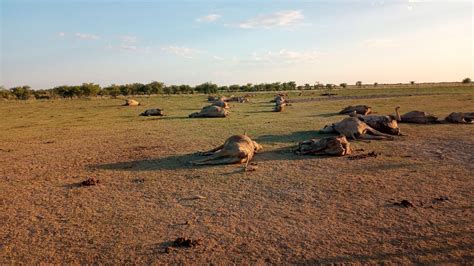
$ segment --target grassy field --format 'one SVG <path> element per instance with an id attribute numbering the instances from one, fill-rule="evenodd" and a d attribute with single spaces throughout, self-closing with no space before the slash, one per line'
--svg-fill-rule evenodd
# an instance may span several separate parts
<path id="1" fill-rule="evenodd" d="M 414 110 L 426 111 L 443 118 L 453 111 L 474 111 L 474 89 L 468 86 L 455 87 L 380 89 L 373 88 L 334 90 L 337 96 L 384 96 L 379 98 L 357 99 L 329 99 L 320 95 L 322 91 L 305 91 L 300 97 L 293 91 L 289 99 L 313 98 L 326 100 L 295 103 L 282 113 L 271 113 L 273 93 L 259 93 L 248 103 L 231 103 L 231 114 L 228 118 L 210 119 L 188 119 L 188 115 L 207 104 L 205 95 L 139 97 L 142 107 L 124 107 L 122 99 L 86 99 L 39 101 L 3 101 L 0 106 L 0 263 L 24 262 L 75 263 L 303 263 L 384 262 L 405 263 L 466 263 L 474 260 L 474 189 L 473 174 L 474 126 L 447 124 L 425 125 L 399 125 L 406 135 L 393 141 L 352 142 L 358 153 L 379 152 L 380 157 L 349 161 L 346 157 L 313 157 L 293 155 L 292 150 L 299 141 L 321 137 L 317 130 L 344 117 L 334 114 L 347 105 L 368 104 L 379 114 L 391 114 L 399 104 L 402 113 Z M 198 158 L 195 152 L 210 149 L 223 143 L 227 137 L 245 132 L 265 147 L 254 159 L 256 171 L 244 172 L 239 165 L 195 167 L 188 162 Z M 164 251 L 171 241 L 181 236 L 202 239 L 202 246 Z M 156 107 L 165 109 L 166 117 L 138 117 L 139 112 Z M 89 177 L 99 178 L 100 185 L 80 188 L 79 183 Z M 392 204 L 403 199 L 413 201 L 415 208 L 396 207 Z M 446 196 L 450 200 L 436 201 L 439 196 Z"/>

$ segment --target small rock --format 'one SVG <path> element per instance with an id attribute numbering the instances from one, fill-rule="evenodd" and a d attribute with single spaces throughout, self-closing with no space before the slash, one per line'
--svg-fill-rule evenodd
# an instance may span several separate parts
<path id="1" fill-rule="evenodd" d="M 415 207 L 413 203 L 405 199 L 399 202 L 394 203 L 394 205 L 399 206 L 405 207 L 406 208 L 411 207 Z"/>
<path id="2" fill-rule="evenodd" d="M 93 176 L 92 178 L 88 178 L 88 179 L 81 182 L 81 186 L 91 186 L 98 185 L 100 183 L 98 179 L 95 179 Z"/>
<path id="3" fill-rule="evenodd" d="M 196 246 L 202 244 L 202 240 L 200 239 L 195 240 L 189 239 L 183 237 L 179 237 L 174 241 L 173 242 L 173 246 L 176 247 L 187 247 L 187 248 Z"/>

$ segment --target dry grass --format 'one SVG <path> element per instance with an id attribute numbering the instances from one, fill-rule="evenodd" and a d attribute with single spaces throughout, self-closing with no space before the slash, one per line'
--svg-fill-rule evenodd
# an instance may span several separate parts
<path id="1" fill-rule="evenodd" d="M 333 114 L 349 104 L 367 104 L 380 114 L 392 113 L 395 106 L 400 104 L 402 111 L 423 110 L 444 117 L 452 111 L 473 111 L 474 92 L 467 87 L 445 89 L 436 88 L 431 91 L 441 95 L 294 103 L 283 113 L 272 113 L 271 94 L 259 94 L 248 104 L 233 103 L 231 117 L 222 119 L 188 119 L 187 115 L 206 104 L 204 96 L 143 97 L 138 99 L 144 106 L 123 108 L 119 99 L 68 100 L 21 102 L 2 102 L 0 113 L 2 121 L 0 139 L 0 263 L 24 262 L 105 263 L 303 263 L 380 262 L 409 263 L 468 263 L 474 259 L 473 169 L 474 126 L 445 124 L 433 125 L 400 125 L 406 136 L 393 141 L 354 142 L 355 148 L 382 153 L 376 158 L 349 160 L 345 157 L 297 157 L 290 150 L 298 141 L 320 137 L 316 130 L 343 117 Z M 187 162 L 196 158 L 193 152 L 209 149 L 222 143 L 227 137 L 245 131 L 265 147 L 254 159 L 256 171 L 243 172 L 239 166 L 194 167 Z M 394 90 L 339 90 L 338 95 L 401 94 L 416 94 L 418 89 Z M 176 238 L 182 236 L 203 240 L 201 245 L 191 248 L 166 249 Z M 163 108 L 168 116 L 160 118 L 137 116 L 142 110 L 154 107 Z M 392 204 L 406 198 L 415 204 L 416 208 L 400 208 Z M 99 185 L 84 187 L 79 184 L 91 176 L 99 180 Z M 433 201 L 439 196 L 449 196 L 448 201 Z"/>

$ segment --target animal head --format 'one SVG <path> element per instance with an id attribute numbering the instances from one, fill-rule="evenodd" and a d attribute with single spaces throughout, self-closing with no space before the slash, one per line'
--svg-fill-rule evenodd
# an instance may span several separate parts
<path id="1" fill-rule="evenodd" d="M 320 132 L 321 133 L 327 134 L 328 133 L 334 133 L 336 132 L 334 126 L 335 128 L 335 124 L 333 124 L 329 125 L 323 126 L 325 127 L 321 129 Z"/>
<path id="2" fill-rule="evenodd" d="M 386 123 L 384 125 L 391 134 L 392 135 L 401 135 L 400 128 L 399 128 L 397 120 L 389 116 Z"/>
<path id="3" fill-rule="evenodd" d="M 257 152 L 263 149 L 263 147 L 261 145 L 254 141 L 252 141 L 254 147 L 254 151 Z"/>
<path id="4" fill-rule="evenodd" d="M 336 155 L 339 156 L 350 154 L 352 150 L 348 141 L 344 136 L 340 136 L 336 137 L 331 137 L 323 138 L 319 140 L 313 139 L 306 141 L 300 142 L 296 153 L 301 155 L 306 154 Z"/>

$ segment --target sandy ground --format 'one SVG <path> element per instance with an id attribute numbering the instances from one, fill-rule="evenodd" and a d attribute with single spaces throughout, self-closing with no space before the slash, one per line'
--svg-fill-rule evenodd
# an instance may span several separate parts
<path id="1" fill-rule="evenodd" d="M 189 138 L 188 132 L 159 119 L 123 118 L 134 122 L 100 127 L 100 117 L 92 116 L 73 121 L 63 121 L 64 126 L 41 124 L 24 134 L 31 124 L 21 123 L 22 117 L 18 116 L 19 122 L 9 129 L 14 133 L 2 135 L 0 147 L 0 263 L 107 263 L 266 264 L 394 263 L 409 264 L 471 264 L 474 259 L 474 153 L 474 125 L 400 125 L 406 136 L 393 141 L 353 142 L 358 154 L 376 151 L 380 156 L 351 161 L 346 157 L 317 157 L 292 155 L 291 149 L 298 141 L 320 136 L 313 131 L 295 127 L 286 133 L 274 133 L 278 120 L 269 122 L 266 129 L 252 136 L 266 148 L 253 159 L 255 171 L 245 172 L 237 165 L 202 167 L 191 166 L 188 161 L 198 158 L 194 152 L 211 148 L 225 140 L 225 134 L 199 130 L 204 137 Z M 178 236 L 203 240 L 197 247 L 167 249 Z M 81 187 L 80 182 L 90 177 L 98 178 L 100 182 L 97 186 Z M 411 201 L 416 207 L 406 208 L 393 204 L 404 199 Z M 456 108 L 457 102 L 445 104 L 446 108 Z M 96 127 L 83 127 L 91 121 L 98 123 Z M 342 116 L 328 117 L 323 118 L 338 121 Z M 305 117 L 311 122 L 319 116 Z M 14 116 L 15 110 L 3 115 Z M 319 125 L 307 125 L 315 130 Z"/>

